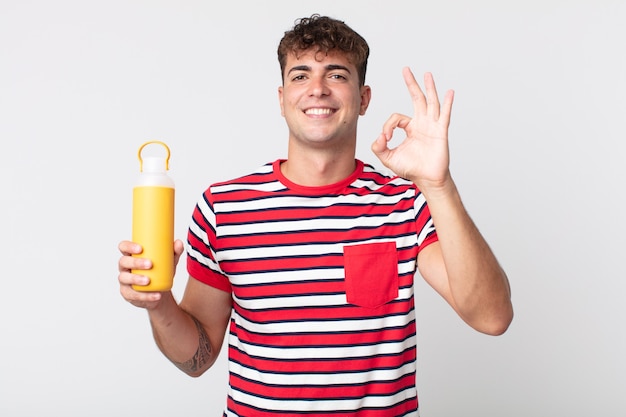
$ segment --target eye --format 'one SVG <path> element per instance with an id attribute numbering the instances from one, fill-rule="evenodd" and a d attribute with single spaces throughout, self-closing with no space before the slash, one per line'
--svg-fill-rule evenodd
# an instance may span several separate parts
<path id="1" fill-rule="evenodd" d="M 329 78 L 336 80 L 347 80 L 347 78 L 344 74 L 340 73 L 334 73 L 330 74 Z"/>
<path id="2" fill-rule="evenodd" d="M 306 77 L 304 74 L 296 74 L 298 75 L 294 75 L 291 79 L 293 81 L 301 81 L 307 78 Z"/>

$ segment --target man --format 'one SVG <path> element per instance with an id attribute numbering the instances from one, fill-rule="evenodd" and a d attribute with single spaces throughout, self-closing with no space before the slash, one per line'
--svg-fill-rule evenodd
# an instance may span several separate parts
<path id="1" fill-rule="evenodd" d="M 364 83 L 369 49 L 364 39 L 340 21 L 316 15 L 299 20 L 280 42 L 278 52 L 284 84 L 278 89 L 281 112 L 289 127 L 288 159 L 271 162 L 250 175 L 213 185 L 204 192 L 193 213 L 187 241 L 187 267 L 190 277 L 180 305 L 170 293 L 136 293 L 131 284 L 146 285 L 146 277 L 130 273 L 130 269 L 150 269 L 150 261 L 130 256 L 141 252 L 140 246 L 128 241 L 120 242 L 119 281 L 124 299 L 148 310 L 156 344 L 170 360 L 189 375 L 199 376 L 213 364 L 229 329 L 229 389 L 224 416 L 418 416 L 418 403 L 415 385 L 415 317 L 413 283 L 418 264 L 421 275 L 472 328 L 497 336 L 507 329 L 513 316 L 508 279 L 464 208 L 449 170 L 447 134 L 453 98 L 449 90 L 440 106 L 432 75 L 424 75 L 425 95 L 408 68 L 402 73 L 414 104 L 414 117 L 393 113 L 372 146 L 373 153 L 398 176 L 387 175 L 355 159 L 357 120 L 368 108 L 372 90 Z M 386 146 L 396 128 L 405 130 L 407 137 L 396 149 Z M 176 260 L 183 254 L 183 242 L 174 242 Z"/>

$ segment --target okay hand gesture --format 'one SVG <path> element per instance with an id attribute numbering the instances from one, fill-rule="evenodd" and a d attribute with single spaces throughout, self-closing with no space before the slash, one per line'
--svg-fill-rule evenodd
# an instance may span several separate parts
<path id="1" fill-rule="evenodd" d="M 391 115 L 385 123 L 381 134 L 372 145 L 372 150 L 385 166 L 400 176 L 413 182 L 422 190 L 429 187 L 441 187 L 449 178 L 448 128 L 451 114 L 454 93 L 451 89 L 445 94 L 443 105 L 440 104 L 432 74 L 426 73 L 424 77 L 426 96 L 415 79 L 413 74 L 409 68 L 403 68 L 403 76 L 412 100 L 414 109 L 413 117 L 396 113 Z M 388 145 L 396 128 L 404 129 L 406 136 L 405 140 L 399 145 L 391 150 Z"/>

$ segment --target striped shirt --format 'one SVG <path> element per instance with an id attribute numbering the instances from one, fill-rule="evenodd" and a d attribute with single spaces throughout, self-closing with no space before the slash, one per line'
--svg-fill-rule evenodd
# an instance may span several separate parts
<path id="1" fill-rule="evenodd" d="M 416 335 L 413 285 L 418 251 L 438 239 L 425 199 L 410 181 L 380 172 L 357 159 L 354 174 L 339 183 L 320 187 L 304 187 L 291 182 L 280 173 L 281 160 L 277 160 L 244 177 L 212 185 L 203 194 L 194 211 L 188 234 L 188 271 L 194 279 L 232 294 L 233 306 L 228 337 L 229 389 L 224 416 L 287 417 L 322 417 L 353 416 L 363 417 L 418 416 L 418 403 L 415 383 Z"/>

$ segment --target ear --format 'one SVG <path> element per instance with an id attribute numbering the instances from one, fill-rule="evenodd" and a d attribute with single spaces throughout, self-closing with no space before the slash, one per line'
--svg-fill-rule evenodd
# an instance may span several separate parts
<path id="1" fill-rule="evenodd" d="M 278 95 L 281 112 L 281 116 L 285 116 L 284 110 L 283 97 L 283 86 L 279 86 L 278 89 Z"/>
<path id="2" fill-rule="evenodd" d="M 360 111 L 359 113 L 361 116 L 365 115 L 367 109 L 371 100 L 371 90 L 370 86 L 365 85 L 360 88 L 361 103 L 360 106 Z"/>

